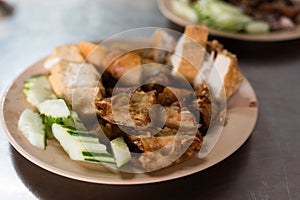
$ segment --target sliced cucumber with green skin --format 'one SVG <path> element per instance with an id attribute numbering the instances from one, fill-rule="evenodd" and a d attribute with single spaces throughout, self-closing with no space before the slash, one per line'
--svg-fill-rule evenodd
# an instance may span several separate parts
<path id="1" fill-rule="evenodd" d="M 105 163 L 112 164 L 116 164 L 116 162 L 114 158 L 115 157 L 106 157 L 100 156 L 102 157 L 84 157 L 84 161 L 96 163 Z"/>
<path id="2" fill-rule="evenodd" d="M 26 79 L 26 81 L 24 83 L 23 93 L 25 94 L 26 98 L 27 101 L 34 106 L 35 106 L 48 99 L 55 99 L 57 98 L 55 94 L 53 92 L 49 81 L 47 76 L 45 75 L 37 75 Z"/>
<path id="3" fill-rule="evenodd" d="M 49 126 L 49 125 L 44 123 L 45 127 L 45 130 L 47 139 L 53 139 L 54 137 L 52 131 L 51 126 Z"/>
<path id="4" fill-rule="evenodd" d="M 256 34 L 265 33 L 269 32 L 269 28 L 270 28 L 268 24 L 266 22 L 260 21 L 253 21 L 249 23 L 248 23 L 245 28 L 245 31 L 249 33 Z"/>
<path id="5" fill-rule="evenodd" d="M 86 131 L 87 129 L 84 124 L 79 118 L 78 114 L 74 111 L 70 111 L 70 117 L 64 120 L 63 123 L 63 124 L 68 126 L 72 126 L 77 130 L 84 130 Z"/>
<path id="6" fill-rule="evenodd" d="M 63 99 L 54 99 L 52 100 L 46 100 L 41 103 L 37 105 L 39 112 L 47 117 L 51 118 L 55 120 L 63 120 L 64 118 L 68 118 L 70 115 L 70 111 L 66 103 Z"/>
<path id="7" fill-rule="evenodd" d="M 67 135 L 74 140 L 84 142 L 98 143 L 99 142 L 98 137 L 94 134 L 91 133 L 87 131 L 81 130 L 77 130 L 76 128 L 68 126 L 62 125 L 61 126 L 64 130 L 66 135 Z"/>
<path id="8" fill-rule="evenodd" d="M 82 151 L 82 155 L 84 156 L 84 160 L 89 162 L 104 163 L 116 164 L 115 158 L 114 158 L 113 154 L 107 153 L 108 152 L 101 153 L 85 151 Z"/>
<path id="9" fill-rule="evenodd" d="M 188 5 L 188 1 L 176 0 L 174 1 L 172 1 L 172 7 L 175 13 L 176 13 L 180 16 L 190 21 L 191 22 L 196 23 L 198 19 L 197 13 L 196 12 L 193 8 Z"/>
<path id="10" fill-rule="evenodd" d="M 23 112 L 20 116 L 18 123 L 18 128 L 31 144 L 36 147 L 41 149 L 45 149 L 46 143 L 45 127 L 41 118 L 38 113 L 33 112 L 32 110 L 27 108 Z"/>
<path id="11" fill-rule="evenodd" d="M 97 142 L 92 142 L 82 141 L 82 139 L 77 139 L 79 138 L 83 138 L 86 133 L 83 132 L 79 134 L 70 134 L 70 130 L 62 125 L 57 124 L 53 124 L 52 127 L 52 131 L 54 136 L 59 142 L 63 148 L 68 154 L 71 159 L 75 160 L 84 161 L 94 162 L 115 163 L 114 158 L 111 154 L 106 151 L 106 146 Z"/>
<path id="12" fill-rule="evenodd" d="M 194 9 L 198 16 L 199 23 L 203 24 L 212 28 L 228 31 L 235 32 L 244 31 L 250 33 L 264 33 L 269 31 L 269 26 L 267 23 L 254 20 L 252 17 L 242 12 L 239 8 L 228 3 L 223 1 L 217 0 L 198 0 L 190 6 Z"/>
<path id="13" fill-rule="evenodd" d="M 43 121 L 45 125 L 46 135 L 48 139 L 52 139 L 53 137 L 52 128 L 51 128 L 54 123 L 62 124 L 70 118 L 70 111 L 67 105 L 63 99 L 54 99 L 52 100 L 46 100 L 43 102 L 37 105 L 37 107 L 40 113 L 43 117 Z"/>
<path id="14" fill-rule="evenodd" d="M 126 164 L 127 163 L 131 160 L 131 154 L 127 145 L 122 137 L 118 137 L 110 142 L 111 146 L 116 162 L 117 167 L 119 168 Z"/>

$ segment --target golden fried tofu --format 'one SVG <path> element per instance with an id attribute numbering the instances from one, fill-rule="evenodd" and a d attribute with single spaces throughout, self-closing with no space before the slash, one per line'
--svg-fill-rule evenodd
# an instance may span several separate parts
<path id="1" fill-rule="evenodd" d="M 51 69 L 53 65 L 62 60 L 70 62 L 79 63 L 80 63 L 84 62 L 84 58 L 81 54 L 79 49 L 78 46 L 71 44 L 66 44 L 55 48 L 55 49 L 53 53 L 47 59 L 44 64 L 44 67 L 47 69 Z"/>
<path id="2" fill-rule="evenodd" d="M 78 42 L 78 46 L 80 51 L 84 57 L 89 63 L 93 64 L 98 68 L 102 69 L 103 72 L 103 60 L 108 53 L 107 49 L 99 45 L 93 43 L 85 42 Z"/>

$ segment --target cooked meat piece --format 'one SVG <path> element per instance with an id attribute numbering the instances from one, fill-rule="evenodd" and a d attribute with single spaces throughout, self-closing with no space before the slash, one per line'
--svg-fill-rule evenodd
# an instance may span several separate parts
<path id="1" fill-rule="evenodd" d="M 106 90 L 110 88 L 114 88 L 116 85 L 118 81 L 117 79 L 113 78 L 109 72 L 105 71 L 101 74 L 101 81 L 103 85 Z M 108 93 L 107 92 L 106 97 L 110 97 L 111 95 L 109 91 L 107 91 Z"/>
<path id="2" fill-rule="evenodd" d="M 98 119 L 97 129 L 98 129 L 96 133 L 98 134 L 100 139 L 103 138 L 104 141 L 106 137 L 110 141 L 118 137 L 123 136 L 125 135 L 123 130 L 117 125 L 116 124 L 112 124 L 100 118 L 101 119 Z"/>
<path id="3" fill-rule="evenodd" d="M 134 146 L 130 148 L 134 150 L 139 150 L 136 152 L 151 152 L 159 150 L 168 145 L 174 139 L 174 135 L 170 136 L 154 137 L 148 137 L 132 136 L 128 136 L 128 140 L 126 141 L 130 140 L 130 143 Z"/>
<path id="4" fill-rule="evenodd" d="M 144 92 L 137 92 L 133 94 L 130 100 L 131 100 L 130 111 L 133 112 L 139 112 L 143 113 L 148 112 L 149 108 L 154 104 L 156 103 L 156 93 L 155 91 L 151 91 L 146 93 Z"/>
<path id="5" fill-rule="evenodd" d="M 171 128 L 176 129 L 180 128 L 180 130 L 185 131 L 192 130 L 196 130 L 198 127 L 198 123 L 197 123 L 195 115 L 186 109 L 181 109 L 179 105 L 172 105 L 169 107 L 165 107 L 167 115 L 166 119 L 165 126 Z"/>
<path id="6" fill-rule="evenodd" d="M 148 134 L 144 134 L 138 135 L 130 134 L 133 133 L 129 131 L 127 135 L 126 133 L 125 139 L 129 145 L 129 148 L 134 152 L 151 152 L 159 150 L 166 146 L 171 142 L 174 140 L 184 136 L 194 137 L 195 136 L 202 140 L 202 136 L 200 134 L 198 130 L 184 131 L 179 131 L 179 130 L 166 127 L 162 129 L 158 130 L 156 134 L 154 135 Z"/>
<path id="7" fill-rule="evenodd" d="M 162 92 L 158 94 L 158 101 L 161 105 L 168 106 L 177 101 L 181 102 L 188 96 L 192 94 L 192 91 L 186 90 L 187 89 L 182 89 L 171 87 L 165 87 L 163 91 Z"/>
<path id="8" fill-rule="evenodd" d="M 97 111 L 97 115 L 100 117 L 113 124 L 118 124 L 126 126 L 135 126 L 135 123 L 131 118 L 130 114 L 128 113 L 129 107 L 130 106 L 126 105 L 129 100 L 129 96 L 127 95 L 117 95 L 118 101 L 119 99 L 119 104 L 123 102 L 124 102 L 124 105 L 115 105 L 113 110 L 111 100 L 112 99 L 108 98 L 100 101 L 96 101 L 95 103 Z"/>
<path id="9" fill-rule="evenodd" d="M 148 171 L 152 171 L 161 169 L 165 167 L 171 166 L 175 164 L 180 163 L 192 157 L 199 151 L 203 141 L 203 139 L 195 136 L 183 135 L 178 135 L 174 136 L 156 137 L 146 138 L 142 138 L 133 140 L 131 144 L 135 144 L 143 153 L 136 160 L 135 165 L 144 169 Z"/>
<path id="10" fill-rule="evenodd" d="M 211 117 L 212 111 L 212 106 L 210 94 L 207 86 L 203 84 L 200 84 L 195 90 L 195 94 L 197 98 L 196 100 L 191 100 L 194 102 L 190 103 L 185 103 L 190 105 L 189 108 L 191 111 L 192 112 L 196 114 L 200 113 L 200 120 L 199 122 L 201 126 L 200 125 L 199 129 L 202 134 L 204 134 L 206 133 L 211 121 L 212 115 Z M 186 101 L 189 101 L 187 98 Z"/>
<path id="11" fill-rule="evenodd" d="M 146 92 L 136 92 L 131 95 L 129 94 L 122 94 L 111 97 L 113 98 L 108 98 L 101 101 L 96 101 L 95 104 L 97 111 L 98 115 L 102 118 L 111 123 L 120 125 L 133 127 L 138 126 L 145 126 L 151 123 L 149 114 L 149 110 L 156 102 L 156 91 Z"/>

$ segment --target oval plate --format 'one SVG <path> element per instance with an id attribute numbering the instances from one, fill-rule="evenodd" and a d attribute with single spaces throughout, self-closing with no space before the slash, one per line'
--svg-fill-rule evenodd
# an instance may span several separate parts
<path id="1" fill-rule="evenodd" d="M 135 174 L 113 171 L 99 164 L 85 163 L 71 160 L 56 140 L 49 140 L 47 146 L 46 150 L 40 150 L 32 146 L 18 130 L 18 119 L 20 115 L 25 108 L 30 106 L 26 101 L 22 91 L 24 80 L 30 76 L 43 73 L 47 73 L 43 66 L 43 60 L 31 66 L 18 76 L 5 93 L 2 99 L 1 106 L 1 119 L 4 130 L 7 135 L 10 142 L 17 151 L 26 158 L 35 164 L 51 172 L 70 178 L 88 182 L 99 183 L 124 185 L 129 184 L 140 184 L 158 182 L 169 180 L 189 175 L 200 171 L 212 166 L 221 161 L 236 151 L 247 139 L 250 135 L 256 123 L 258 112 L 257 106 L 248 106 L 253 102 L 257 102 L 255 93 L 249 82 L 245 78 L 239 90 L 232 96 L 228 102 L 227 119 L 226 125 L 217 143 L 213 149 L 205 159 L 200 159 L 196 156 L 178 165 L 160 170 L 155 172 L 140 174 Z"/>
<path id="2" fill-rule="evenodd" d="M 298 25 L 294 30 L 288 31 L 280 31 L 272 32 L 264 34 L 255 34 L 239 33 L 235 33 L 217 30 L 213 29 L 209 29 L 209 33 L 212 35 L 227 38 L 235 39 L 239 40 L 252 41 L 268 42 L 283 41 L 296 39 L 300 38 L 300 25 Z M 185 26 L 189 24 L 193 23 L 179 16 L 175 13 L 173 11 L 171 2 L 174 0 L 157 0 L 159 9 L 163 15 L 171 21 L 181 26 Z"/>

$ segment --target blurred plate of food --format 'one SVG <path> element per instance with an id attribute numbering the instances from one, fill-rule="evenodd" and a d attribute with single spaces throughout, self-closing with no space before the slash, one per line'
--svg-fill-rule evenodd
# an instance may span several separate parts
<path id="1" fill-rule="evenodd" d="M 249 137 L 256 123 L 258 112 L 256 95 L 251 85 L 239 70 L 237 57 L 228 51 L 216 40 L 208 41 L 208 28 L 197 25 L 188 25 L 183 35 L 176 39 L 163 29 L 145 29 L 151 33 L 151 38 L 138 39 L 125 37 L 120 40 L 112 40 L 97 44 L 89 42 L 62 45 L 56 48 L 50 56 L 34 64 L 18 76 L 6 92 L 2 101 L 2 124 L 10 142 L 16 150 L 33 163 L 51 172 L 74 179 L 90 182 L 112 184 L 137 184 L 157 182 L 178 178 L 201 171 L 218 163 L 236 151 Z M 193 63 L 206 63 L 204 54 L 213 65 L 199 65 L 199 69 L 195 71 Z M 198 73 L 203 70 L 208 76 L 206 81 L 198 79 Z M 221 88 L 216 84 L 221 77 Z M 220 132 L 210 127 L 221 127 Z M 225 98 L 225 106 L 220 100 Z M 201 47 L 199 52 L 194 45 Z M 181 51 L 183 57 L 178 57 Z M 137 70 L 128 75 L 133 69 Z M 168 48 L 172 51 L 163 51 Z"/>
<path id="2" fill-rule="evenodd" d="M 197 23 L 210 27 L 210 34 L 221 37 L 229 38 L 248 41 L 259 41 L 263 42 L 282 41 L 296 39 L 300 38 L 300 2 L 295 0 L 281 0 L 271 1 L 259 0 L 257 1 L 243 0 L 163 0 L 158 0 L 158 6 L 163 15 L 171 21 L 179 25 L 184 26 Z"/>

